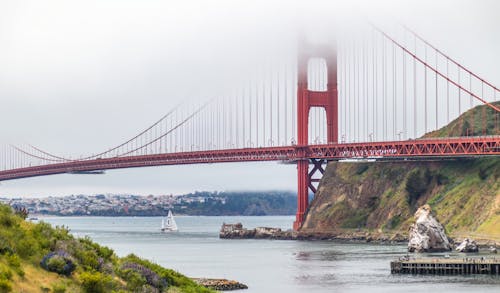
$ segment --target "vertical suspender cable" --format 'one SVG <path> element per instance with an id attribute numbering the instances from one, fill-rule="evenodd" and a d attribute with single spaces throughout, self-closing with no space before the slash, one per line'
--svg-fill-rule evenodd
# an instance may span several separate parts
<path id="1" fill-rule="evenodd" d="M 361 81 L 361 77 L 360 73 L 361 69 L 361 58 L 360 54 L 355 54 L 359 56 L 356 58 L 357 68 L 356 68 L 358 72 L 357 77 L 357 89 L 356 100 L 357 106 L 356 115 L 358 119 L 357 120 L 357 130 L 356 141 L 358 141 L 359 142 L 361 134 L 360 129 L 360 123 L 361 109 L 360 111 L 361 105 L 360 91 Z"/>
<path id="2" fill-rule="evenodd" d="M 470 124 L 470 128 L 472 129 L 468 130 L 468 134 L 470 130 L 470 135 L 474 136 L 474 120 L 475 122 L 474 115 L 474 111 L 471 111 L 470 114 L 471 120 Z M 469 92 L 471 93 L 472 91 L 472 76 L 469 72 Z M 473 107 L 473 99 L 471 94 L 470 93 L 469 96 L 470 100 L 469 102 L 470 106 L 469 106 L 471 110 Z M 484 96 L 481 97 L 484 98 Z"/>
<path id="3" fill-rule="evenodd" d="M 265 86 L 265 80 L 264 78 L 262 85 L 262 111 L 263 109 L 262 118 L 262 123 L 263 127 L 262 131 L 263 135 L 263 146 L 266 146 L 266 103 Z M 264 74 L 263 75 L 264 77 Z"/>
<path id="4" fill-rule="evenodd" d="M 427 108 L 428 110 L 427 101 L 427 68 L 428 67 L 424 66 L 424 125 L 425 133 L 429 132 L 428 131 L 427 122 Z M 425 47 L 425 62 L 427 65 L 427 47 Z"/>
<path id="5" fill-rule="evenodd" d="M 246 90 L 247 89 L 243 88 L 242 93 L 241 109 L 242 121 L 242 147 L 245 147 L 246 135 L 246 125 L 245 121 L 246 119 L 245 106 Z"/>
<path id="6" fill-rule="evenodd" d="M 447 90 L 447 119 L 446 123 L 447 125 L 450 121 L 450 111 L 449 94 L 449 84 L 451 84 L 447 81 L 446 80 Z M 449 76 L 449 60 L 450 59 L 446 58 L 446 76 L 450 77 Z"/>
<path id="7" fill-rule="evenodd" d="M 292 72 L 292 116 L 291 114 L 292 120 L 292 135 L 293 139 L 292 143 L 295 143 L 295 138 L 297 134 L 296 129 L 296 114 L 297 116 L 296 107 L 297 99 L 295 96 L 297 93 L 297 65 L 295 65 L 295 66 L 291 68 Z"/>
<path id="8" fill-rule="evenodd" d="M 483 119 L 483 135 L 487 135 L 487 123 L 486 110 L 487 110 L 485 106 L 482 107 Z M 481 81 L 481 95 L 484 100 L 484 83 L 485 82 Z M 472 112 L 473 114 L 473 111 Z"/>
<path id="9" fill-rule="evenodd" d="M 280 67 L 278 64 L 277 75 L 277 105 L 276 110 L 277 108 L 277 119 L 276 117 L 277 125 L 277 142 L 276 140 L 277 145 L 280 145 L 280 113 L 281 109 L 280 104 Z"/>
<path id="10" fill-rule="evenodd" d="M 393 70 L 393 137 L 394 139 L 397 131 L 396 126 L 397 113 L 396 110 L 397 109 L 396 100 L 396 59 L 395 46 L 393 42 L 392 58 L 393 68 L 392 72 Z"/>
<path id="11" fill-rule="evenodd" d="M 285 124 L 284 125 L 284 144 L 287 145 L 288 143 L 288 105 L 287 86 L 288 86 L 287 81 L 287 67 L 285 62 L 284 67 L 284 113 L 284 120 Z"/>
<path id="12" fill-rule="evenodd" d="M 388 82 L 387 63 L 387 50 L 386 43 L 383 38 L 382 40 L 383 44 L 383 56 L 382 54 L 383 60 L 383 92 L 383 122 L 384 126 L 383 135 L 383 139 L 386 140 L 388 139 L 387 133 L 388 127 L 388 117 L 387 113 L 388 111 L 387 106 L 388 108 L 387 95 Z"/>
<path id="13" fill-rule="evenodd" d="M 404 137 L 406 140 L 407 134 L 407 90 L 406 63 L 406 58 L 405 53 L 406 52 L 402 51 L 403 75 L 403 131 Z M 405 44 L 406 42 L 406 34 L 405 36 Z"/>
<path id="14" fill-rule="evenodd" d="M 438 128 L 439 123 L 438 122 L 438 77 L 437 73 L 438 67 L 438 60 L 437 49 L 435 52 L 435 61 L 436 65 L 435 78 L 435 94 L 436 98 L 435 105 L 435 130 L 439 129 Z"/>
<path id="15" fill-rule="evenodd" d="M 414 124 L 413 122 L 414 132 L 414 137 L 416 140 L 417 136 L 417 101 L 416 103 L 417 97 L 416 99 L 417 93 L 417 85 L 416 66 L 416 59 L 417 58 L 413 57 L 413 105 L 414 111 L 413 116 Z M 414 36 L 414 53 L 415 57 L 417 53 L 416 40 L 416 36 Z"/>
<path id="16" fill-rule="evenodd" d="M 259 96 L 258 80 L 256 80 L 255 91 L 256 106 L 255 110 L 256 114 L 256 147 L 259 147 L 259 108 Z"/>
<path id="17" fill-rule="evenodd" d="M 369 78 L 369 66 L 368 62 L 369 46 L 368 37 L 365 41 L 364 54 L 364 59 L 365 87 L 365 111 L 366 115 L 364 116 L 365 122 L 365 142 L 368 138 L 369 132 L 369 118 L 368 120 L 369 114 L 369 100 L 368 96 L 369 88 L 369 81 L 368 76 Z"/>
<path id="18" fill-rule="evenodd" d="M 272 143 L 273 139 L 273 97 L 273 71 L 271 67 L 270 74 L 270 80 L 269 93 L 270 117 L 270 136 L 269 143 Z"/>
<path id="19" fill-rule="evenodd" d="M 376 65 L 377 65 L 377 59 L 376 50 L 377 44 L 376 39 L 377 41 L 376 35 L 374 30 L 372 30 L 373 41 L 372 48 L 372 75 L 373 73 L 372 80 L 372 132 L 372 136 L 371 140 L 373 141 L 375 138 L 376 133 L 375 132 L 377 128 L 376 127 L 376 112 L 377 114 L 376 108 L 378 108 L 378 104 L 377 97 L 378 97 L 377 90 L 378 90 L 377 85 L 377 71 L 378 69 Z"/>
<path id="20" fill-rule="evenodd" d="M 247 147 L 251 147 L 252 135 L 252 131 L 253 127 L 252 122 L 252 85 L 250 81 L 248 89 L 248 109 L 249 113 L 248 117 L 249 119 L 248 123 L 249 127 L 248 128 L 249 132 L 248 141 Z"/>
<path id="21" fill-rule="evenodd" d="M 462 88 L 458 87 L 458 115 L 460 116 L 462 112 L 461 109 L 461 89 Z M 461 68 L 457 67 L 458 74 L 458 83 L 461 87 L 460 69 Z M 460 120 L 460 125 L 462 128 L 463 117 Z"/>

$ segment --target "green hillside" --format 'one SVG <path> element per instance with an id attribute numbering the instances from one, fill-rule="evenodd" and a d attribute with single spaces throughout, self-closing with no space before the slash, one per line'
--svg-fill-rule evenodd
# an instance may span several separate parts
<path id="1" fill-rule="evenodd" d="M 130 255 L 122 258 L 116 256 L 112 250 L 106 247 L 98 245 L 87 238 L 74 238 L 65 227 L 53 227 L 46 223 L 32 223 L 24 220 L 23 213 L 19 212 L 14 213 L 10 206 L 0 205 L 0 292 L 90 292 L 94 293 L 105 292 L 214 292 L 196 284 L 190 279 L 172 270 L 164 268 L 134 255 Z"/>
<path id="2" fill-rule="evenodd" d="M 456 119 L 440 129 L 429 133 L 428 133 L 422 137 L 426 138 L 449 137 L 470 136 L 493 135 L 500 135 L 500 114 L 490 107 L 484 106 L 477 106 L 464 113 Z M 500 100 L 499 102 L 490 103 L 500 109 Z"/>
<path id="3" fill-rule="evenodd" d="M 364 163 L 345 163 L 333 162 L 329 163 L 314 199 L 311 204 L 302 231 L 324 233 L 346 229 L 359 229 L 371 231 L 406 234 L 414 212 L 420 206 L 426 203 L 431 206 L 438 219 L 452 235 L 457 237 L 470 236 L 480 239 L 500 240 L 500 157 L 482 157 L 418 162 L 412 161 Z M 461 125 L 471 117 L 477 117 L 481 113 L 490 111 L 483 106 L 472 109 L 446 127 L 425 136 L 427 137 L 458 136 L 464 129 Z M 495 115 L 489 115 L 487 135 L 499 134 L 499 127 L 493 123 Z"/>

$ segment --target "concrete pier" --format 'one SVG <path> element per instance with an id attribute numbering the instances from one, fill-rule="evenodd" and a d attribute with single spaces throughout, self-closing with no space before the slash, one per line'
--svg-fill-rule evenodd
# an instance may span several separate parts
<path id="1" fill-rule="evenodd" d="M 500 258 L 465 258 L 461 259 L 457 258 L 450 259 L 444 258 L 433 258 L 411 259 L 403 257 L 396 261 L 391 261 L 391 273 L 396 274 L 435 274 L 440 275 L 481 274 L 500 275 Z"/>

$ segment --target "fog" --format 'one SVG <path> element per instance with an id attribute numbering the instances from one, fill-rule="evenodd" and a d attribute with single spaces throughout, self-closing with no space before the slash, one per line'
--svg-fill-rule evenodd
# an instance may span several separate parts
<path id="1" fill-rule="evenodd" d="M 180 101 L 204 99 L 217 95 L 244 80 L 248 68 L 265 59 L 280 56 L 294 56 L 296 35 L 304 35 L 312 42 L 323 42 L 334 37 L 338 31 L 348 30 L 362 18 L 386 26 L 399 23 L 407 25 L 450 56 L 495 85 L 500 85 L 500 5 L 498 1 L 395 1 L 205 1 L 115 0 L 35 1 L 3 0 L 0 4 L 0 141 L 6 143 L 26 142 L 58 154 L 77 156 L 98 152 L 120 143 L 133 136 L 159 118 Z M 176 166 L 108 171 L 105 176 L 61 175 L 1 182 L 0 195 L 23 196 L 113 192 L 117 193 L 162 194 L 189 192 L 194 190 L 277 189 L 296 190 L 295 166 L 272 163 L 232 163 L 210 165 Z"/>

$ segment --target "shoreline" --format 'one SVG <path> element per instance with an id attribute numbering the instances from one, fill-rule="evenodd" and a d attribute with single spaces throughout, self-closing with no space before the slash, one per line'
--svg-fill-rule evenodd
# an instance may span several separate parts
<path id="1" fill-rule="evenodd" d="M 287 230 L 282 230 L 279 228 L 263 227 L 259 227 L 252 229 L 243 228 L 240 222 L 236 224 L 223 224 L 219 234 L 219 238 L 224 239 L 259 239 L 282 240 L 315 241 L 337 241 L 349 243 L 365 243 L 388 244 L 407 244 L 409 239 L 407 234 L 400 231 L 386 231 L 386 232 L 362 230 L 349 230 L 343 229 L 328 231 L 301 230 L 297 231 Z M 470 238 L 474 239 L 479 247 L 484 249 L 492 246 L 496 247 L 500 246 L 500 240 L 494 236 L 487 238 L 483 234 L 481 238 L 474 238 L 474 233 L 465 233 L 461 232 L 460 236 L 452 233 L 449 238 L 453 244 L 458 244 L 462 242 L 464 238 Z"/>
<path id="2" fill-rule="evenodd" d="M 164 217 L 164 214 L 158 215 L 79 215 L 73 214 L 69 215 L 47 214 L 33 214 L 29 213 L 28 218 L 36 217 L 40 218 L 59 217 L 70 217 L 74 218 L 83 217 L 107 217 L 126 218 L 143 217 L 147 218 L 158 217 Z M 226 214 L 220 215 L 195 215 L 179 213 L 175 213 L 174 216 L 177 217 L 183 217 L 187 216 L 192 217 L 293 217 L 294 215 L 281 214 L 265 215 L 236 215 L 230 214 L 224 215 Z"/>

